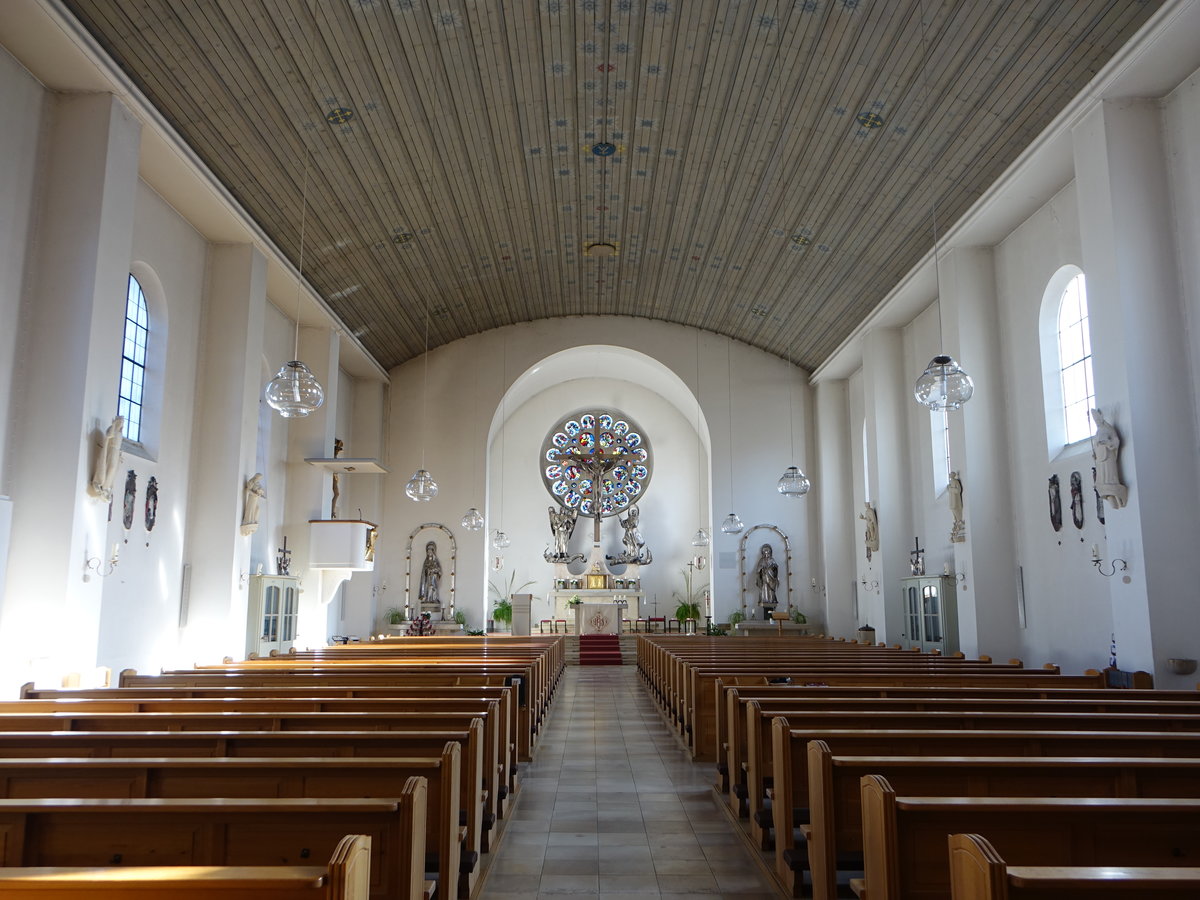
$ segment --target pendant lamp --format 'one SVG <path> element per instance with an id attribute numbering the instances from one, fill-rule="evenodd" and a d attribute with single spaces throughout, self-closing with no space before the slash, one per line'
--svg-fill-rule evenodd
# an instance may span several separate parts
<path id="1" fill-rule="evenodd" d="M 405 489 L 406 496 L 417 502 L 428 502 L 437 496 L 439 488 L 436 482 L 424 467 L 425 453 L 425 435 L 428 425 L 427 411 L 428 405 L 428 366 L 429 320 L 428 306 L 426 303 L 425 312 L 425 340 L 423 390 L 423 394 L 421 466 L 407 483 Z"/>
<path id="2" fill-rule="evenodd" d="M 792 465 L 787 467 L 777 483 L 777 491 L 783 496 L 795 499 L 804 496 L 809 492 L 811 485 L 810 481 L 798 466 Z M 792 381 L 795 376 L 795 366 L 789 355 L 790 375 L 788 383 L 789 430 L 791 445 L 791 458 L 795 459 L 794 422 L 794 414 L 792 398 Z"/>
<path id="3" fill-rule="evenodd" d="M 265 388 L 264 397 L 269 406 L 285 418 L 305 417 L 321 406 L 324 400 L 323 388 L 307 366 L 296 358 L 299 354 L 300 304 L 303 281 L 303 269 L 309 161 L 306 154 L 302 193 L 302 200 L 299 259 L 297 270 L 297 286 L 293 360 L 286 362 Z"/>
<path id="4" fill-rule="evenodd" d="M 477 508 L 471 507 L 463 517 L 460 522 L 461 526 L 467 531 L 476 532 L 480 531 L 484 525 L 484 518 Z"/>
<path id="5" fill-rule="evenodd" d="M 971 398 L 973 391 L 973 380 L 950 355 L 939 354 L 932 359 L 914 385 L 914 397 L 918 403 L 933 411 L 958 409 Z M 933 261 L 938 307 L 939 345 L 942 340 L 941 311 L 942 301 L 940 287 L 939 246 L 936 201 L 932 184 L 933 149 L 932 144 L 927 169 L 927 180 L 930 185 L 930 198 L 933 241 Z M 923 57 L 923 78 L 926 95 L 930 97 L 928 66 L 929 49 L 923 9 L 919 3 Z"/>

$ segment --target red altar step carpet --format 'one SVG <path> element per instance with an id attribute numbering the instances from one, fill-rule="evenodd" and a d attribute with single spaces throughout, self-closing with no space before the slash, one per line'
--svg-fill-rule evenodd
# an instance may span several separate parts
<path id="1" fill-rule="evenodd" d="M 586 634 L 579 637 L 579 662 L 580 666 L 595 665 L 622 665 L 619 636 L 614 634 Z"/>

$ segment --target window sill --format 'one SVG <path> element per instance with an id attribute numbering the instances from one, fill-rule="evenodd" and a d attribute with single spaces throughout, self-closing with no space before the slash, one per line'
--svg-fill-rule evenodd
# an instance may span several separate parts
<path id="1" fill-rule="evenodd" d="M 123 439 L 122 444 L 122 452 L 134 456 L 152 463 L 157 462 L 156 456 L 143 443 Z"/>

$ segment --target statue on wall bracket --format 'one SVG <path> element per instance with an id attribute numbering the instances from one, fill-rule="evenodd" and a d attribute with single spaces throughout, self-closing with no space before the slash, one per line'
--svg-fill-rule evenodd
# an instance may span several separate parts
<path id="1" fill-rule="evenodd" d="M 963 486 L 958 471 L 950 471 L 948 485 L 949 506 L 953 516 L 953 524 L 949 539 L 953 543 L 963 543 L 966 539 L 966 531 L 963 510 Z"/>
<path id="2" fill-rule="evenodd" d="M 91 479 L 88 485 L 89 495 L 110 503 L 113 498 L 113 488 L 122 457 L 122 451 L 124 417 L 116 416 L 112 421 L 103 438 Z"/>
<path id="3" fill-rule="evenodd" d="M 877 513 L 868 500 L 864 505 L 864 512 L 857 517 L 865 522 L 864 540 L 866 551 L 866 559 L 870 562 L 873 552 L 879 551 L 879 534 Z"/>
<path id="4" fill-rule="evenodd" d="M 1121 439 L 1115 427 L 1106 420 L 1099 409 L 1092 409 L 1091 414 L 1096 426 L 1096 431 L 1092 438 L 1092 452 L 1096 467 L 1096 489 L 1099 495 L 1115 509 L 1121 509 L 1126 505 L 1128 497 L 1128 488 L 1121 482 L 1119 470 L 1119 458 Z"/>

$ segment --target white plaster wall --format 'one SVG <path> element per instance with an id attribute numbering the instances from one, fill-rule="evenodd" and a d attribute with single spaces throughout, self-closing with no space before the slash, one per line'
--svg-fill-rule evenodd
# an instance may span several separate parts
<path id="1" fill-rule="evenodd" d="M 166 368 L 160 372 L 148 371 L 148 378 L 163 378 L 161 410 L 155 459 L 126 450 L 114 494 L 118 496 L 128 470 L 136 471 L 137 489 L 132 528 L 124 530 L 119 496 L 115 500 L 104 546 L 120 545 L 120 561 L 114 573 L 104 580 L 97 658 L 98 665 L 153 671 L 174 657 L 177 641 L 188 502 L 188 480 L 199 329 L 207 247 L 205 240 L 143 181 L 137 191 L 133 243 L 133 264 L 150 269 L 154 278 L 141 278 L 150 300 L 150 341 L 167 339 Z M 146 531 L 144 510 L 147 486 L 152 475 L 158 479 L 158 509 L 154 531 Z M 118 378 L 119 346 L 111 369 L 114 382 Z"/>
<path id="2" fill-rule="evenodd" d="M 9 494 L 11 473 L 7 464 L 11 429 L 18 426 L 13 417 L 12 387 L 14 382 L 22 297 L 27 276 L 28 241 L 35 213 L 36 157 L 43 127 L 43 89 L 7 52 L 0 49 L 0 103 L 23 127 L 4 129 L 0 136 L 0 158 L 5 162 L 0 168 L 0 207 L 5 211 L 0 217 L 0 320 L 8 325 L 0 329 L 0 495 Z M 0 610 L 4 605 L 12 505 L 7 496 L 0 497 Z"/>
<path id="3" fill-rule="evenodd" d="M 488 532 L 495 529 L 499 508 L 484 499 L 490 487 L 484 477 L 493 418 L 513 417 L 529 399 L 518 389 L 500 414 L 503 394 L 524 375 L 527 383 L 537 384 L 539 363 L 561 352 L 589 345 L 623 348 L 651 358 L 663 367 L 662 384 L 645 386 L 664 398 L 662 417 L 690 422 L 694 415 L 698 362 L 703 446 L 711 446 L 712 462 L 699 487 L 705 529 L 716 532 L 712 548 L 716 618 L 721 619 L 737 605 L 736 567 L 722 568 L 721 553 L 736 552 L 738 540 L 719 533 L 720 520 L 733 508 L 748 526 L 764 523 L 779 525 L 791 538 L 797 605 L 810 612 L 816 604 L 803 597 L 812 578 L 808 500 L 792 501 L 778 495 L 775 483 L 791 460 L 788 403 L 793 406 L 796 464 L 807 472 L 812 403 L 806 373 L 777 358 L 709 333 L 655 321 L 602 318 L 542 320 L 478 335 L 432 350 L 429 359 L 429 423 L 422 423 L 423 362 L 418 358 L 392 371 L 387 461 L 392 471 L 385 481 L 384 522 L 376 571 L 379 610 L 404 605 L 405 544 L 412 530 L 427 522 L 447 525 L 458 539 L 458 596 L 472 599 L 478 610 L 487 591 Z M 503 525 L 514 541 L 504 564 L 518 569 L 518 583 L 543 570 L 546 581 L 553 577 L 541 556 L 549 536 L 546 508 L 551 498 L 537 481 L 527 488 L 530 504 L 521 514 L 509 502 L 515 478 L 534 478 L 533 455 L 506 450 L 505 470 L 524 464 L 529 470 L 507 480 Z M 678 563 L 691 554 L 690 540 L 697 527 L 694 470 L 684 485 L 686 511 L 666 520 L 682 530 L 652 546 L 657 561 L 645 570 L 644 584 L 659 594 L 659 603 L 682 583 Z M 679 461 L 664 456 L 657 436 L 660 425 L 657 412 L 653 421 L 641 421 L 655 446 L 659 467 L 646 502 L 657 502 L 663 466 L 695 466 L 694 440 L 678 444 Z M 405 498 L 404 485 L 421 463 L 423 436 L 425 462 L 440 486 L 438 498 L 420 506 Z M 520 440 L 539 447 L 552 418 L 548 408 L 532 417 Z M 490 518 L 486 532 L 466 533 L 458 523 L 469 506 L 476 506 Z M 616 380 L 609 380 L 609 393 L 593 397 L 597 402 L 632 403 L 638 392 Z M 580 389 L 550 403 L 558 416 L 584 405 L 571 398 L 590 394 Z M 730 495 L 729 456 L 731 445 L 735 460 L 734 493 Z M 729 440 L 731 386 L 733 401 L 733 441 Z M 653 520 L 644 504 L 643 522 L 649 529 Z M 579 524 L 575 538 L 580 541 L 588 523 Z M 589 370 L 582 375 L 607 375 Z"/>
<path id="4" fill-rule="evenodd" d="M 27 272 L 28 239 L 35 215 L 34 192 L 37 176 L 36 159 L 43 126 L 44 93 L 40 85 L 6 52 L 0 49 L 0 101 L 22 127 L 6 128 L 0 135 L 0 158 L 5 162 L 0 168 L 0 251 L 0 320 L 8 324 L 0 330 L 0 494 L 8 493 L 10 473 L 6 464 L 12 403 L 11 388 L 13 383 L 21 305 Z M 3 597 L 3 581 L 0 579 L 0 603 Z"/>
<path id="5" fill-rule="evenodd" d="M 1200 71 L 1187 79 L 1166 98 L 1163 108 L 1169 178 L 1171 182 L 1177 258 L 1181 267 L 1180 278 L 1182 297 L 1188 329 L 1188 346 L 1193 372 L 1200 371 Z M 1194 392 L 1199 407 L 1200 392 Z M 1200 422 L 1200 408 L 1195 417 Z M 1195 457 L 1200 466 L 1200 452 Z"/>
<path id="6" fill-rule="evenodd" d="M 996 270 L 1007 395 L 1021 400 L 1011 407 L 1019 412 L 1010 423 L 1010 450 L 1015 488 L 1014 504 L 1017 557 L 1023 572 L 1026 625 L 1019 633 L 1022 658 L 1032 664 L 1054 662 L 1073 672 L 1106 665 L 1113 626 L 1107 586 L 1089 564 L 1091 544 L 1105 545 L 1103 528 L 1097 521 L 1092 490 L 1090 443 L 1074 444 L 1049 458 L 1038 322 L 1048 281 L 1063 265 L 1082 265 L 1075 184 L 1066 187 L 996 247 Z M 1085 529 L 1077 530 L 1071 522 L 1070 473 L 1080 471 L 1084 484 Z M 1051 474 L 1059 475 L 1064 524 L 1057 534 L 1050 525 L 1047 483 Z M 1094 358 L 1094 366 L 1112 365 L 1114 361 Z"/>

